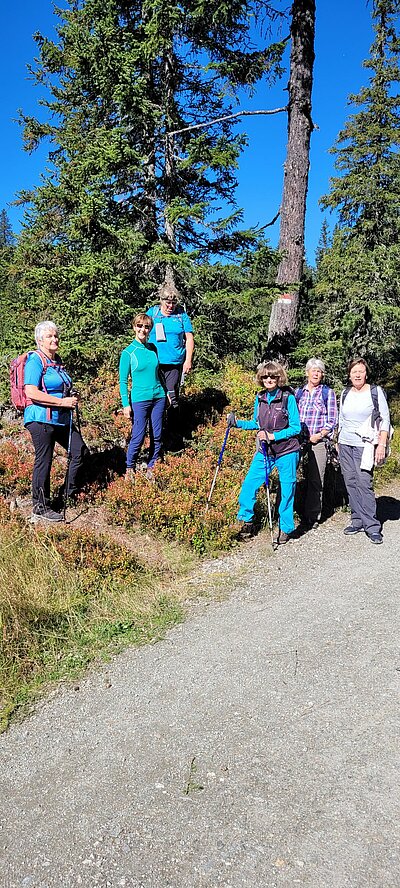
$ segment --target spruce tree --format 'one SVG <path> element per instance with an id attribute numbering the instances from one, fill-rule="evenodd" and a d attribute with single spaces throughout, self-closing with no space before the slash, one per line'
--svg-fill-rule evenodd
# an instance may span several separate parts
<path id="1" fill-rule="evenodd" d="M 332 179 L 330 193 L 323 198 L 323 205 L 337 210 L 339 217 L 332 244 L 320 261 L 317 288 L 317 294 L 323 303 L 327 327 L 331 340 L 341 343 L 343 362 L 355 352 L 367 355 L 377 375 L 384 376 L 388 368 L 399 359 L 400 317 L 400 294 L 398 271 L 400 259 L 398 194 L 400 183 L 399 144 L 400 139 L 399 58 L 398 16 L 400 5 L 398 0 L 376 0 L 372 14 L 375 37 L 369 59 L 364 62 L 365 69 L 371 73 L 369 83 L 349 99 L 356 109 L 349 118 L 334 147 L 336 169 L 342 174 Z"/>
<path id="2" fill-rule="evenodd" d="M 279 75 L 284 42 L 257 50 L 250 38 L 253 3 L 191 0 L 178 4 L 172 0 L 68 0 L 67 10 L 58 10 L 60 21 L 55 42 L 36 34 L 39 55 L 33 74 L 38 85 L 47 87 L 47 96 L 41 100 L 48 114 L 44 122 L 22 115 L 25 148 L 32 152 L 43 139 L 50 139 L 49 167 L 37 189 L 18 198 L 27 204 L 24 228 L 16 253 L 15 264 L 20 295 L 32 317 L 51 315 L 60 323 L 68 346 L 92 360 L 93 352 L 124 331 L 133 310 L 147 302 L 154 287 L 169 272 L 185 281 L 193 261 L 207 261 L 211 254 L 233 251 L 255 237 L 254 232 L 240 232 L 240 213 L 235 202 L 236 168 L 245 137 L 235 134 L 232 120 L 224 120 L 205 129 L 192 129 L 195 125 L 230 113 L 235 107 L 237 91 L 264 75 Z M 277 14 L 268 2 L 257 3 L 262 26 Z M 219 208 L 222 202 L 231 206 L 225 219 Z"/>

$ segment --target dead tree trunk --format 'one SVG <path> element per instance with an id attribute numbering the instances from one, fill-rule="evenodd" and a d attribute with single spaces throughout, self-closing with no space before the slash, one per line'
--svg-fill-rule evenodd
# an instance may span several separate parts
<path id="1" fill-rule="evenodd" d="M 282 257 L 278 270 L 276 282 L 282 292 L 272 307 L 268 337 L 270 354 L 274 349 L 281 354 L 285 352 L 284 344 L 289 344 L 296 325 L 299 299 L 299 286 L 302 274 L 304 257 L 304 235 L 306 200 L 308 181 L 310 137 L 313 127 L 311 116 L 311 100 L 313 76 L 315 19 L 315 0 L 294 0 L 292 8 L 290 73 L 288 115 L 288 141 L 284 177 L 279 246 Z"/>

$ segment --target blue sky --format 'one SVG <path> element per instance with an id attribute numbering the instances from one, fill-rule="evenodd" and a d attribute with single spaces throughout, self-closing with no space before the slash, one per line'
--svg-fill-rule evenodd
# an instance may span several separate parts
<path id="1" fill-rule="evenodd" d="M 306 225 L 306 249 L 308 259 L 312 264 L 320 232 L 323 216 L 318 204 L 319 197 L 328 190 L 330 177 L 333 173 L 333 157 L 328 153 L 349 112 L 347 101 L 349 93 L 356 93 L 367 78 L 367 73 L 362 67 L 362 60 L 368 56 L 373 37 L 371 22 L 371 4 L 363 0 L 317 0 L 316 51 L 313 98 L 313 119 L 318 128 L 312 135 L 310 173 Z M 2 120 L 0 148 L 0 209 L 6 206 L 15 232 L 20 227 L 21 209 L 8 206 L 18 190 L 30 188 L 38 183 L 46 162 L 46 150 L 41 148 L 31 156 L 23 151 L 20 129 L 15 120 L 19 108 L 30 114 L 40 114 L 37 103 L 39 94 L 29 77 L 26 66 L 33 61 L 36 48 L 32 35 L 37 31 L 53 38 L 56 21 L 50 0 L 21 0 L 13 4 L 3 4 L 1 15 L 2 50 L 0 54 L 0 104 Z M 244 210 L 245 225 L 266 224 L 274 217 L 280 204 L 286 143 L 286 115 L 246 118 L 240 128 L 248 132 L 249 144 L 241 159 L 239 174 L 238 203 Z M 286 77 L 272 89 L 260 88 L 251 100 L 242 102 L 244 108 L 267 109 L 282 106 L 287 100 Z M 276 247 L 279 234 L 279 222 L 267 230 L 271 244 Z"/>

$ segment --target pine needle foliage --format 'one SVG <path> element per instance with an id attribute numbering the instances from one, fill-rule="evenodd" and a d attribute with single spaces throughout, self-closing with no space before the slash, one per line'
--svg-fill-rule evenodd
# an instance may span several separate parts
<path id="1" fill-rule="evenodd" d="M 239 91 L 250 90 L 261 76 L 273 80 L 280 75 L 285 39 L 270 44 L 259 36 L 285 15 L 268 2 L 205 0 L 142 0 L 69 0 L 65 9 L 57 9 L 59 22 L 55 41 L 36 33 L 38 56 L 30 72 L 41 93 L 42 119 L 20 113 L 25 149 L 31 153 L 43 142 L 49 144 L 48 166 L 37 189 L 19 194 L 18 201 L 26 206 L 23 232 L 15 252 L 13 271 L 24 312 L 34 321 L 49 314 L 62 326 L 64 353 L 84 365 L 91 362 L 94 352 L 100 361 L 136 309 L 146 304 L 169 266 L 184 284 L 193 263 L 208 262 L 216 254 L 235 254 L 243 242 L 255 243 L 254 232 L 241 231 L 241 216 L 235 200 L 236 174 L 245 136 L 234 132 L 234 121 L 209 122 L 237 111 Z M 220 206 L 229 206 L 225 218 Z"/>
<path id="2" fill-rule="evenodd" d="M 354 353 L 361 353 L 369 359 L 375 376 L 384 379 L 387 369 L 399 361 L 400 315 L 400 294 L 397 270 L 400 262 L 400 229 L 399 206 L 400 172 L 400 102 L 398 86 L 400 80 L 399 57 L 400 44 L 398 29 L 400 5 L 398 0 L 377 0 L 373 6 L 372 17 L 375 38 L 364 67 L 371 74 L 367 85 L 349 99 L 355 110 L 339 135 L 333 150 L 336 168 L 340 174 L 332 179 L 330 192 L 322 199 L 323 207 L 338 210 L 339 218 L 331 246 L 326 244 L 319 257 L 314 305 L 314 322 L 322 327 L 319 333 L 320 344 L 335 354 L 335 363 L 343 365 Z M 303 336 L 309 336 L 310 331 L 303 328 Z"/>

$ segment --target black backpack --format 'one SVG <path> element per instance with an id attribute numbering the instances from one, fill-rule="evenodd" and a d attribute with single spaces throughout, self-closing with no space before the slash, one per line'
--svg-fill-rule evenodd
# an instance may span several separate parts
<path id="1" fill-rule="evenodd" d="M 373 403 L 373 411 L 371 417 L 371 426 L 375 426 L 375 424 L 379 424 L 381 420 L 381 416 L 379 407 L 378 390 L 376 384 L 371 384 L 370 387 L 371 398 Z M 346 398 L 352 387 L 353 386 L 346 386 L 341 395 L 340 400 L 340 405 L 342 406 Z M 386 396 L 384 392 L 383 393 L 386 399 Z"/>

